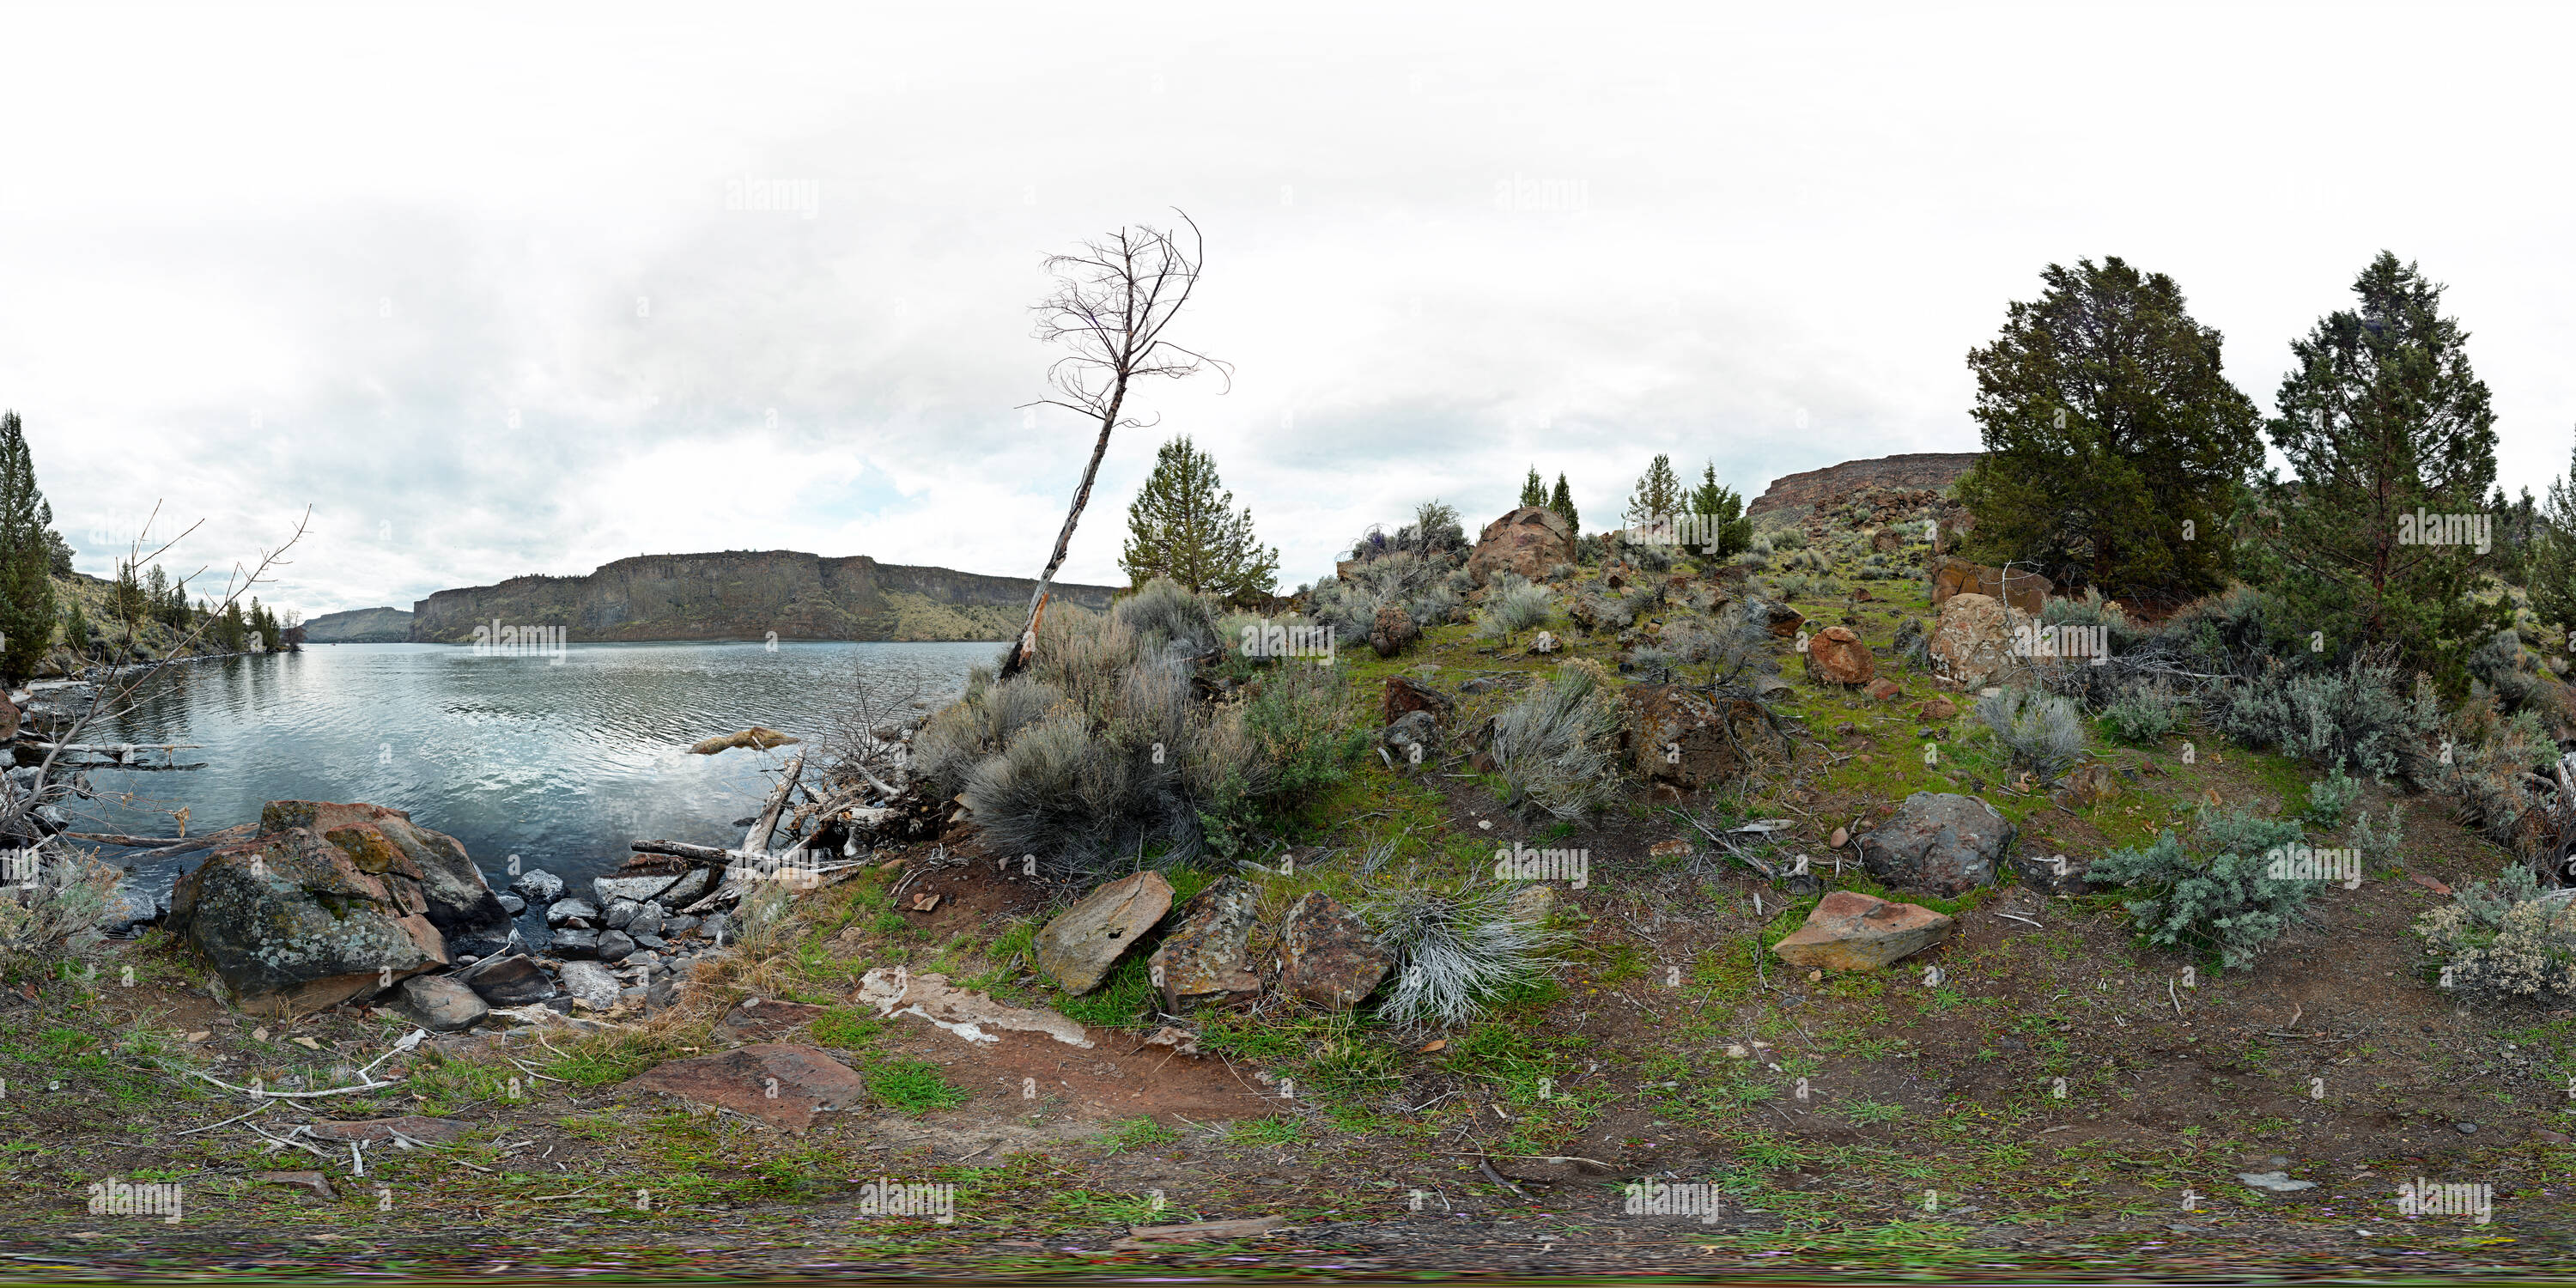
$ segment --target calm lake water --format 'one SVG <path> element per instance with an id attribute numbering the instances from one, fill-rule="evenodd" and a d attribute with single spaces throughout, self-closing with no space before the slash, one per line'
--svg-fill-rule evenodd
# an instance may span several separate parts
<path id="1" fill-rule="evenodd" d="M 630 840 L 660 838 L 706 844 L 739 844 L 734 820 L 755 813 L 772 779 L 762 776 L 794 749 L 689 755 L 692 742 L 757 724 L 810 738 L 827 728 L 830 706 L 850 689 L 855 671 L 882 685 L 915 686 L 933 708 L 961 693 L 968 668 L 995 658 L 994 643 L 658 643 L 569 645 L 559 664 L 541 656 L 478 656 L 469 647 L 417 644 L 310 645 L 300 654 L 237 657 L 171 668 L 131 714 L 88 740 L 204 744 L 178 757 L 207 767 L 180 772 L 89 771 L 101 799 L 87 804 L 78 829 L 171 835 L 170 810 L 188 809 L 190 835 L 256 819 L 265 802 L 278 799 L 361 801 L 407 810 L 418 824 L 456 836 L 500 889 L 511 855 L 575 883 L 622 863 Z M 157 897 L 200 854 L 137 876 Z"/>

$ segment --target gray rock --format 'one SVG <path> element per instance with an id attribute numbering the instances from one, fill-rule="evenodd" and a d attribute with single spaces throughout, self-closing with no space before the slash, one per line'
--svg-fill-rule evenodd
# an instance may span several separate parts
<path id="1" fill-rule="evenodd" d="M 622 898 L 603 905 L 601 923 L 607 929 L 623 929 L 633 920 L 642 905 L 631 899 Z"/>
<path id="2" fill-rule="evenodd" d="M 1248 967 L 1247 948 L 1259 901 L 1259 891 L 1241 878 L 1228 876 L 1208 886 L 1182 906 L 1173 916 L 1174 925 L 1150 959 L 1151 969 L 1168 997 L 1177 1001 L 1258 993 L 1260 977 Z M 1403 717 L 1428 716 L 1419 710 Z"/>
<path id="3" fill-rule="evenodd" d="M 576 897 L 556 901 L 548 907 L 545 916 L 549 926 L 558 926 L 577 919 L 586 924 L 596 924 L 601 916 L 599 908 L 591 902 Z"/>
<path id="4" fill-rule="evenodd" d="M 1991 806 L 1976 797 L 1945 793 L 1916 793 L 1887 821 L 1859 838 L 1863 863 L 1871 874 L 1891 887 L 1953 897 L 1996 880 L 1997 867 L 2014 842 L 2015 829 Z"/>
<path id="5" fill-rule="evenodd" d="M 659 935 L 665 923 L 667 913 L 659 903 L 642 903 L 626 924 L 617 927 L 638 938 L 649 935 Z"/>
<path id="6" fill-rule="evenodd" d="M 1437 764 L 1441 743 L 1438 727 L 1433 714 L 1425 709 L 1405 713 L 1383 729 L 1378 736 L 1378 744 L 1400 769 Z"/>
<path id="7" fill-rule="evenodd" d="M 673 914 L 666 917 L 660 933 L 668 937 L 675 938 L 682 937 L 698 929 L 702 920 L 698 917 Z"/>
<path id="8" fill-rule="evenodd" d="M 648 934 L 635 934 L 630 936 L 638 947 L 646 949 L 661 949 L 667 947 L 667 942 L 659 936 Z"/>
<path id="9" fill-rule="evenodd" d="M 524 913 L 529 904 L 517 894 L 505 893 L 498 896 L 498 900 L 508 914 L 515 917 Z"/>
<path id="10" fill-rule="evenodd" d="M 701 867 L 683 875 L 672 885 L 655 896 L 656 901 L 674 911 L 684 908 L 713 893 L 721 873 L 716 869 Z"/>
<path id="11" fill-rule="evenodd" d="M 555 987 L 532 958 L 522 952 L 487 959 L 450 977 L 471 989 L 487 1003 L 497 1007 L 516 1007 L 542 1001 L 554 995 Z"/>
<path id="12" fill-rule="evenodd" d="M 697 928 L 699 933 L 711 942 L 720 946 L 731 944 L 733 937 L 729 914 L 720 912 L 707 917 Z"/>
<path id="13" fill-rule="evenodd" d="M 1035 958 L 1039 970 L 1070 994 L 1079 995 L 1096 988 L 1116 964 L 1170 910 L 1173 891 L 1159 873 L 1141 872 L 1101 885 L 1043 927 L 1034 938 Z"/>
<path id="14" fill-rule="evenodd" d="M 599 932 L 585 929 L 560 929 L 555 932 L 550 946 L 553 954 L 561 958 L 570 959 L 595 957 L 599 952 L 601 936 Z"/>
<path id="15" fill-rule="evenodd" d="M 646 876 L 599 877 L 592 880 L 593 899 L 602 907 L 621 899 L 640 901 L 653 899 L 672 887 L 680 878 L 669 875 L 650 875 Z"/>
<path id="16" fill-rule="evenodd" d="M 509 888 L 532 904 L 549 904 L 562 897 L 566 888 L 565 882 L 560 878 L 542 869 L 528 869 L 513 879 Z"/>
<path id="17" fill-rule="evenodd" d="M 2316 1182 L 2290 1179 L 2282 1170 L 2260 1173 L 2239 1173 L 2236 1178 L 2247 1186 L 2277 1193 L 2291 1193 L 2315 1187 Z"/>
<path id="18" fill-rule="evenodd" d="M 568 1001 L 601 1010 L 609 1009 L 616 1005 L 622 991 L 622 986 L 616 975 L 606 966 L 590 961 L 572 961 L 564 964 L 558 979 Z"/>
<path id="19" fill-rule="evenodd" d="M 452 976 L 417 975 L 403 980 L 396 989 L 398 1009 L 428 1030 L 435 1032 L 455 1032 L 469 1027 L 486 1016 L 490 1009 L 486 1002 L 472 989 Z"/>
<path id="20" fill-rule="evenodd" d="M 608 962 L 622 961 L 633 954 L 637 947 L 632 938 L 621 931 L 609 930 L 599 936 L 596 952 L 599 959 Z"/>

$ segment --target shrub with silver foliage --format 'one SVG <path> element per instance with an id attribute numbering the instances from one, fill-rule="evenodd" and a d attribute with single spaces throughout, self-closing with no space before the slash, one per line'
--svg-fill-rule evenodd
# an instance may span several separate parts
<path id="1" fill-rule="evenodd" d="M 1474 886 L 1453 895 L 1412 888 L 1362 907 L 1362 917 L 1379 928 L 1378 943 L 1397 956 L 1396 979 L 1379 1012 L 1403 1026 L 1451 1027 L 1478 1019 L 1499 994 L 1542 975 L 1545 956 L 1561 938 L 1541 926 L 1514 918 L 1509 905 L 1510 890 L 1497 886 Z"/>
<path id="2" fill-rule="evenodd" d="M 1559 666 L 1552 682 L 1536 688 L 1496 718 L 1491 752 L 1504 778 L 1515 788 L 1513 807 L 1533 807 L 1559 819 L 1577 819 L 1604 807 L 1615 795 L 1618 776 L 1616 743 L 1620 721 L 1594 665 L 1571 663 Z"/>
<path id="3" fill-rule="evenodd" d="M 1981 700 L 1976 708 L 1978 716 L 2006 746 L 2012 764 L 2030 768 L 2044 778 L 2053 779 L 2073 768 L 2081 759 L 2086 745 L 2073 701 L 2010 687 Z"/>
<path id="4" fill-rule="evenodd" d="M 2519 864 L 2508 867 L 2495 882 L 2481 882 L 2460 890 L 2452 903 L 2427 911 L 2413 928 L 2441 959 L 2442 980 L 2453 990 L 2481 999 L 2516 997 L 2559 1003 L 2576 996 L 2576 902 L 2566 897 L 2544 897 L 2530 868 Z"/>

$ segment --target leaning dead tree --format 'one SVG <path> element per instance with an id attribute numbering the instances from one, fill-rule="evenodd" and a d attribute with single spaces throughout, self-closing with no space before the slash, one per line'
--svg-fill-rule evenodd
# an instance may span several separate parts
<path id="1" fill-rule="evenodd" d="M 1026 626 L 1001 670 L 1004 677 L 1018 673 L 1031 659 L 1052 579 L 1063 562 L 1114 430 L 1151 424 L 1124 414 L 1131 381 L 1146 377 L 1184 377 L 1212 367 L 1230 379 L 1231 366 L 1173 343 L 1163 335 L 1195 289 L 1203 263 L 1203 236 L 1185 213 L 1177 212 L 1193 238 L 1190 248 L 1179 247 L 1174 231 L 1140 225 L 1124 229 L 1104 241 L 1086 242 L 1079 254 L 1049 255 L 1044 264 L 1057 279 L 1056 291 L 1036 306 L 1038 339 L 1066 344 L 1072 351 L 1050 367 L 1047 379 L 1058 395 L 1025 406 L 1058 406 L 1098 422 L 1098 437 L 1058 538 L 1034 589 Z"/>

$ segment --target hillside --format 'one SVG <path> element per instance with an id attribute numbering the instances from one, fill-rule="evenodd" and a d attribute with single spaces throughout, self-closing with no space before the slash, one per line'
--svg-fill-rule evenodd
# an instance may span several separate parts
<path id="1" fill-rule="evenodd" d="M 1901 489 L 1943 490 L 1975 464 L 1982 452 L 1916 453 L 1845 462 L 1825 468 L 1783 476 L 1746 507 L 1748 516 L 1772 516 L 1781 520 L 1803 519 L 1822 501 L 1840 497 L 1866 486 Z"/>
<path id="2" fill-rule="evenodd" d="M 376 643 L 403 642 L 409 639 L 412 613 L 391 606 L 338 612 L 317 616 L 305 623 L 306 641 L 310 643 Z"/>
<path id="3" fill-rule="evenodd" d="M 612 562 L 583 577 L 523 576 L 491 586 L 443 590 L 415 604 L 408 639 L 425 642 L 470 643 L 475 626 L 497 620 L 512 626 L 563 627 L 570 642 L 766 638 L 821 640 L 996 640 L 1008 638 L 1020 627 L 1034 583 L 1032 579 L 988 576 L 932 567 L 881 564 L 867 556 L 828 558 L 792 551 L 732 552 L 644 556 Z M 1104 610 L 1118 588 L 1056 583 L 1056 600 Z"/>

